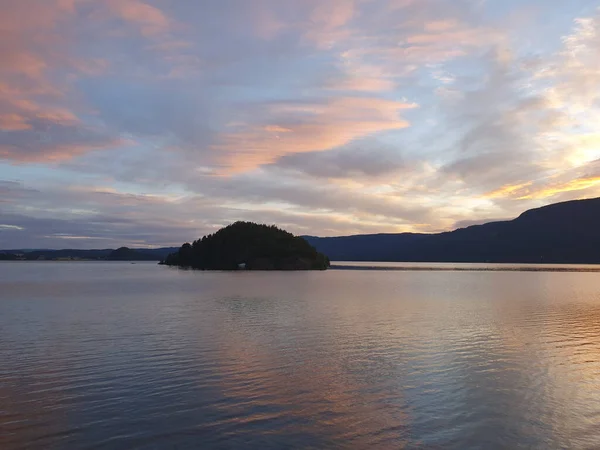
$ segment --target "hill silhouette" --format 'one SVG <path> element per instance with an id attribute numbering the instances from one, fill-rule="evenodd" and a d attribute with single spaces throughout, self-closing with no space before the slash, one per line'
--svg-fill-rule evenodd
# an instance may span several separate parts
<path id="1" fill-rule="evenodd" d="M 192 244 L 186 243 L 176 252 L 171 254 L 163 261 L 164 265 L 187 267 L 204 270 L 235 270 L 242 268 L 249 270 L 325 270 L 329 265 L 328 259 L 323 255 L 319 253 L 306 241 L 274 226 L 261 225 L 249 222 L 236 222 L 212 234 L 199 239 Z"/>
<path id="2" fill-rule="evenodd" d="M 488 223 L 437 234 L 420 234 L 410 233 L 365 235 L 325 238 L 308 236 L 304 238 L 319 251 L 325 254 L 333 261 L 460 262 L 525 263 L 600 263 L 600 198 L 559 203 L 524 212 L 514 220 Z"/>

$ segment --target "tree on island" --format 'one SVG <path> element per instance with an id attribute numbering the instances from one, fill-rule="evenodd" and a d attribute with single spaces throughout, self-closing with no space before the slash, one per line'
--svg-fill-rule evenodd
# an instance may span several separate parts
<path id="1" fill-rule="evenodd" d="M 248 270 L 326 270 L 329 266 L 329 259 L 324 255 L 318 252 L 304 239 L 276 227 L 248 222 L 237 222 L 214 233 L 197 240 L 191 244 L 186 243 L 176 252 L 169 255 L 161 264 L 172 266 L 186 267 L 203 270 L 237 270 L 241 268 Z"/>

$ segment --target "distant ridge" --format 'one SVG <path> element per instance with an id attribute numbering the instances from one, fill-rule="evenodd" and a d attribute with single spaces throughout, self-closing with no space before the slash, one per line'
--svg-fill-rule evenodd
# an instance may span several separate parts
<path id="1" fill-rule="evenodd" d="M 479 262 L 502 263 L 542 263 L 591 264 L 600 263 L 600 197 L 596 199 L 568 201 L 526 211 L 514 220 L 488 223 L 436 234 L 418 234 L 414 233 L 361 235 L 323 238 L 308 236 L 303 237 L 319 251 L 327 255 L 331 261 L 377 261 L 400 262 Z"/>
<path id="2" fill-rule="evenodd" d="M 4 250 L 0 250 L 0 260 L 6 259 L 11 260 L 15 259 L 32 260 L 98 260 L 121 261 L 159 261 L 163 259 L 170 253 L 178 249 L 175 247 L 148 249 L 131 249 L 124 247 L 116 250 L 112 249 L 98 249 L 86 250 L 72 249 L 50 250 L 28 250 L 22 249 Z M 12 258 L 5 255 L 18 255 L 18 258 Z"/>

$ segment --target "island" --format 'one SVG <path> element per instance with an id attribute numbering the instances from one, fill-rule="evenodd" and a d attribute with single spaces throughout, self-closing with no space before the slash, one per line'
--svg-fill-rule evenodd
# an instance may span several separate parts
<path id="1" fill-rule="evenodd" d="M 176 252 L 170 254 L 161 264 L 169 266 L 173 266 L 204 270 L 326 270 L 330 265 L 330 261 L 324 254 L 320 253 L 305 240 L 275 226 L 238 221 L 214 233 L 197 240 L 191 244 L 186 243 Z"/>

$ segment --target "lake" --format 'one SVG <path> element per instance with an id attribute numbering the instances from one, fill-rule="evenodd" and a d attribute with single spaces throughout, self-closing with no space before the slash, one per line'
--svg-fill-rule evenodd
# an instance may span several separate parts
<path id="1" fill-rule="evenodd" d="M 178 270 L 149 263 L 67 262 L 0 263 L 0 449 L 21 449 L 296 448 L 519 449 L 600 448 L 600 274 L 579 269 L 575 272 L 435 270 L 388 270 L 384 267 L 292 273 L 258 272 L 215 273 Z"/>

